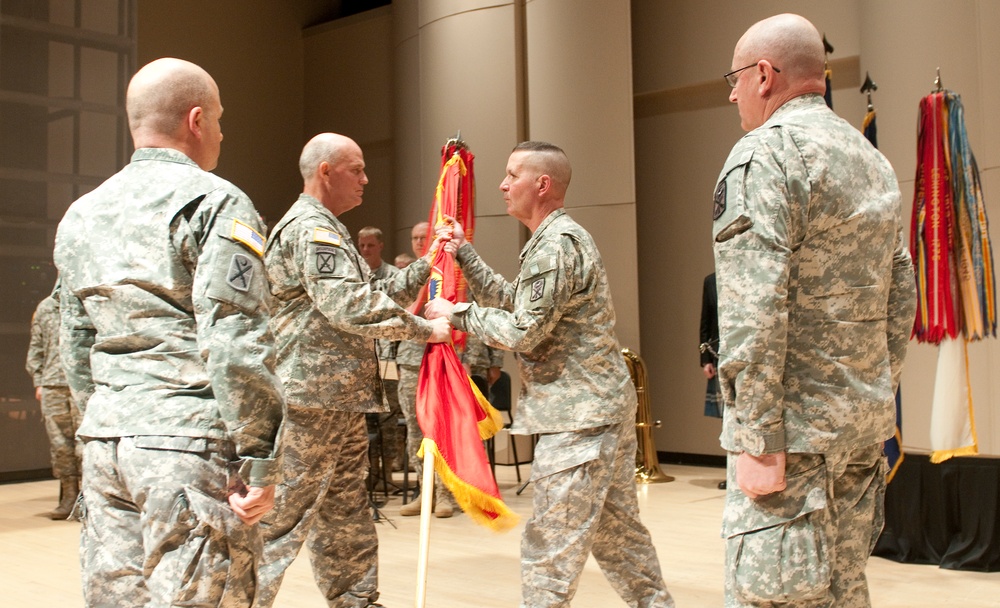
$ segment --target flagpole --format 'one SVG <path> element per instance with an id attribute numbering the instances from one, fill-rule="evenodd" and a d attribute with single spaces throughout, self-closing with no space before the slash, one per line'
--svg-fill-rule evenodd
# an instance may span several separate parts
<path id="1" fill-rule="evenodd" d="M 433 508 L 434 486 L 434 457 L 433 450 L 428 446 L 424 446 L 423 467 L 421 486 L 421 505 L 420 538 L 418 553 L 417 584 L 415 608 L 424 608 L 425 603 L 429 546 L 430 520 Z"/>

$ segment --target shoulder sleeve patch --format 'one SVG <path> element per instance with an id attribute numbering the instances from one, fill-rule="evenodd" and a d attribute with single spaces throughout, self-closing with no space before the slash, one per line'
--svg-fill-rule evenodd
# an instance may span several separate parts
<path id="1" fill-rule="evenodd" d="M 234 240 L 244 244 L 259 256 L 263 256 L 265 244 L 265 238 L 250 226 L 234 218 L 230 236 Z"/>
<path id="2" fill-rule="evenodd" d="M 314 228 L 313 241 L 319 243 L 323 243 L 333 245 L 339 247 L 341 246 L 341 236 L 337 233 L 325 228 Z"/>

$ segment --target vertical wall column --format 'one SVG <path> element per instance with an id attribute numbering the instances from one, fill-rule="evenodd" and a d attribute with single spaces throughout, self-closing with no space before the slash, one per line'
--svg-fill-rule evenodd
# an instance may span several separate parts
<path id="1" fill-rule="evenodd" d="M 396 219 L 398 244 L 404 238 L 403 229 L 423 219 L 434 191 L 440 163 L 439 151 L 446 139 L 459 131 L 476 155 L 477 201 L 476 247 L 495 269 L 512 278 L 517 271 L 519 250 L 527 235 L 519 223 L 508 216 L 498 189 L 512 146 L 524 139 L 545 139 L 566 149 L 575 171 L 567 202 L 570 212 L 595 236 L 607 266 L 618 315 L 618 333 L 623 345 L 639 350 L 631 62 L 630 7 L 628 0 L 537 0 L 502 3 L 484 0 L 397 0 L 393 3 L 395 76 Z"/>

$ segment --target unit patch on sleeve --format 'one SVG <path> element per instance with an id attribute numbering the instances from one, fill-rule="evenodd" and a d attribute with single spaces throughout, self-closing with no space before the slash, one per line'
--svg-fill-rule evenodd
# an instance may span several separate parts
<path id="1" fill-rule="evenodd" d="M 234 240 L 242 243 L 248 247 L 259 256 L 263 257 L 265 242 L 265 238 L 251 227 L 237 219 L 234 219 L 230 237 Z"/>
<path id="2" fill-rule="evenodd" d="M 331 274 L 335 272 L 336 268 L 336 248 L 325 246 L 317 246 L 315 249 L 315 256 L 316 272 L 322 274 Z"/>
<path id="3" fill-rule="evenodd" d="M 727 203 L 726 199 L 727 189 L 726 180 L 724 179 L 719 182 L 714 194 L 714 202 L 713 221 L 719 219 L 725 212 Z"/>
<path id="4" fill-rule="evenodd" d="M 539 300 L 543 297 L 545 288 L 545 278 L 542 277 L 535 280 L 531 283 L 529 301 L 534 302 Z"/>
<path id="5" fill-rule="evenodd" d="M 240 253 L 235 253 L 232 257 L 230 266 L 227 275 L 226 282 L 234 289 L 241 292 L 247 292 L 251 284 L 254 269 L 252 259 L 245 255 Z"/>

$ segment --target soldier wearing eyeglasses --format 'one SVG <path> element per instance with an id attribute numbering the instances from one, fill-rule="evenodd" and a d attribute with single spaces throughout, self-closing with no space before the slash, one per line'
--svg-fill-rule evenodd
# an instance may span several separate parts
<path id="1" fill-rule="evenodd" d="M 715 190 L 713 231 L 718 292 L 720 347 L 719 375 L 725 407 L 721 443 L 728 453 L 728 488 L 722 529 L 726 542 L 726 606 L 858 608 L 871 605 L 864 573 L 867 560 L 882 527 L 886 466 L 881 443 L 894 434 L 894 400 L 915 310 L 913 267 L 903 240 L 900 192 L 891 165 L 857 130 L 832 112 L 824 103 L 824 47 L 818 30 L 804 18 L 786 13 L 756 23 L 738 40 L 727 80 L 746 135 L 735 145 L 723 167 Z"/>

